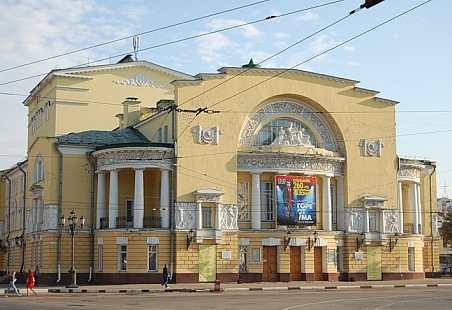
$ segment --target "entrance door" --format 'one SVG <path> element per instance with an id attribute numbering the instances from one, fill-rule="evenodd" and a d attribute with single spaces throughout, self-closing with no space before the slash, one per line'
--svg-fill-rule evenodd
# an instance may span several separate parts
<path id="1" fill-rule="evenodd" d="M 299 246 L 294 246 L 290 247 L 290 281 L 301 281 L 301 247 Z"/>
<path id="2" fill-rule="evenodd" d="M 217 266 L 216 255 L 216 245 L 199 245 L 199 282 L 214 282 L 216 279 Z"/>
<path id="3" fill-rule="evenodd" d="M 277 247 L 275 246 L 264 246 L 263 249 L 263 266 L 262 281 L 265 282 L 276 282 L 277 280 Z"/>
<path id="4" fill-rule="evenodd" d="M 380 247 L 376 247 L 368 246 L 367 249 L 367 280 L 374 280 L 378 281 L 382 280 L 381 252 L 381 248 Z"/>
<path id="5" fill-rule="evenodd" d="M 322 251 L 322 247 L 314 247 L 314 280 L 317 281 L 323 281 L 323 272 L 322 268 L 323 262 Z"/>

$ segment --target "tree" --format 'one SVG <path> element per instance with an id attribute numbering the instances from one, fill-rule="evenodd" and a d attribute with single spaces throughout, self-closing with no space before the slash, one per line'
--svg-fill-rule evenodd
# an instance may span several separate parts
<path id="1" fill-rule="evenodd" d="M 447 210 L 444 214 L 444 220 L 442 224 L 441 228 L 439 228 L 439 231 L 443 239 L 445 244 L 450 245 L 452 246 L 452 212 L 447 212 Z"/>

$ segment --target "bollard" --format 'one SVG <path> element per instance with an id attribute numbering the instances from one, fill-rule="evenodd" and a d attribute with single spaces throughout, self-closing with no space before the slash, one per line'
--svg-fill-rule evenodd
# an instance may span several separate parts
<path id="1" fill-rule="evenodd" d="M 214 285 L 214 292 L 220 292 L 220 280 L 215 280 Z"/>

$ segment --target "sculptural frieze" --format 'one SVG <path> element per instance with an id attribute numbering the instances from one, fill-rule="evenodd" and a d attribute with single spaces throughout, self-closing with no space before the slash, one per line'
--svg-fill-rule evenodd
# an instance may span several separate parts
<path id="1" fill-rule="evenodd" d="M 361 139 L 359 145 L 361 148 L 362 152 L 362 156 L 379 157 L 380 157 L 382 152 L 382 148 L 384 147 L 384 143 L 383 143 L 379 140 L 374 141 L 372 142 L 365 139 Z"/>
<path id="2" fill-rule="evenodd" d="M 142 73 L 138 73 L 134 78 L 130 78 L 126 80 L 114 80 L 113 82 L 117 84 L 124 85 L 134 86 L 145 87 L 161 88 L 163 89 L 167 88 L 163 85 L 159 84 L 148 78 L 146 74 Z"/>
<path id="3" fill-rule="evenodd" d="M 205 144 L 209 144 L 218 145 L 219 143 L 219 136 L 224 133 L 218 126 L 213 127 L 209 128 L 204 128 L 200 125 L 194 127 L 192 131 L 195 135 L 196 139 L 196 143 L 200 144 L 204 143 Z"/>

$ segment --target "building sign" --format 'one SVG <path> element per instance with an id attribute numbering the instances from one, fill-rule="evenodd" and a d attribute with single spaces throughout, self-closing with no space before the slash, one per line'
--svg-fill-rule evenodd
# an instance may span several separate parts
<path id="1" fill-rule="evenodd" d="M 277 221 L 278 225 L 295 225 L 316 226 L 316 199 L 315 195 L 316 191 L 316 177 L 292 176 L 276 176 L 276 190 L 277 212 Z"/>

